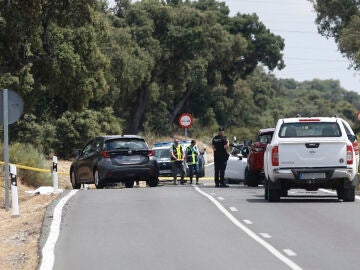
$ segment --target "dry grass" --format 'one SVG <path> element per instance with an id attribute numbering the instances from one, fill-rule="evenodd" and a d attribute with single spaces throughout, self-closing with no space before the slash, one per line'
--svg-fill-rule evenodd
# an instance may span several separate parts
<path id="1" fill-rule="evenodd" d="M 53 200 L 59 196 L 58 194 L 46 195 L 32 195 L 25 192 L 35 189 L 24 185 L 18 180 L 19 210 L 19 217 L 12 217 L 12 210 L 5 211 L 5 193 L 3 175 L 0 184 L 0 251 L 0 269 L 5 270 L 19 269 L 24 270 L 36 270 L 39 262 L 39 239 L 41 232 L 41 228 L 47 205 Z M 64 189 L 71 188 L 68 175 L 59 174 L 59 188 Z M 58 172 L 69 172 L 70 161 L 58 161 Z M 10 201 L 11 199 L 11 191 L 10 193 Z"/>

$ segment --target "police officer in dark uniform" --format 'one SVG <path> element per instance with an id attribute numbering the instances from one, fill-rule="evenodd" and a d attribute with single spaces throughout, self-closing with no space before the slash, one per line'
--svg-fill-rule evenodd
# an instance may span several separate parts
<path id="1" fill-rule="evenodd" d="M 227 161 L 229 156 L 228 151 L 229 146 L 229 142 L 226 136 L 224 136 L 224 128 L 220 126 L 218 134 L 212 140 L 212 146 L 214 153 L 214 162 L 215 174 L 214 178 L 215 182 L 215 187 L 229 187 L 225 182 L 224 178 Z"/>

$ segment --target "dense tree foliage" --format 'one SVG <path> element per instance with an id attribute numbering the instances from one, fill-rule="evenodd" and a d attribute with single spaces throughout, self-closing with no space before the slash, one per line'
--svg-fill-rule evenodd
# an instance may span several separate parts
<path id="1" fill-rule="evenodd" d="M 337 114 L 352 121 L 360 106 L 359 95 L 341 88 L 338 81 L 321 81 L 297 82 L 293 80 L 278 80 L 270 72 L 284 67 L 283 55 L 284 41 L 281 37 L 271 33 L 255 14 L 239 14 L 229 17 L 229 9 L 224 3 L 213 0 L 184 1 L 180 0 L 145 0 L 134 2 L 127 0 L 116 0 L 114 8 L 109 8 L 106 0 L 36 0 L 32 1 L 0 0 L 0 87 L 17 91 L 24 99 L 25 109 L 23 117 L 10 128 L 11 140 L 34 144 L 46 154 L 54 152 L 59 156 L 68 157 L 74 148 L 78 148 L 91 137 L 97 134 L 138 133 L 161 135 L 172 135 L 180 130 L 176 122 L 180 113 L 191 112 L 196 122 L 190 133 L 211 136 L 218 125 L 227 126 L 233 135 L 246 138 L 253 137 L 258 128 L 273 126 L 279 117 L 301 115 L 330 115 Z"/>

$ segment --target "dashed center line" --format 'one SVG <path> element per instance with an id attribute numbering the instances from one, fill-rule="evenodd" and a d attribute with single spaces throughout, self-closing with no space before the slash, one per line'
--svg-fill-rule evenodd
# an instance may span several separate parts
<path id="1" fill-rule="evenodd" d="M 260 235 L 264 238 L 272 238 L 270 237 L 272 236 L 267 233 L 260 233 Z"/>
<path id="2" fill-rule="evenodd" d="M 250 225 L 251 224 L 253 224 L 253 222 L 249 220 L 245 219 L 244 221 L 243 219 L 243 222 Z"/>
<path id="3" fill-rule="evenodd" d="M 238 211 L 237 208 L 233 207 L 230 207 L 229 209 L 234 212 Z"/>
<path id="4" fill-rule="evenodd" d="M 297 254 L 290 249 L 283 249 L 284 253 L 285 253 L 289 256 L 297 256 Z"/>
<path id="5" fill-rule="evenodd" d="M 225 199 L 222 197 L 217 197 L 219 200 L 223 201 Z"/>

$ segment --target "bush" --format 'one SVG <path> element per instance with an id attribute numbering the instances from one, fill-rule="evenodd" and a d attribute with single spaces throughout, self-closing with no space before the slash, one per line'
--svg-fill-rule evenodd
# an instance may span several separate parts
<path id="1" fill-rule="evenodd" d="M 32 167 L 43 169 L 50 169 L 49 163 L 47 161 L 44 155 L 38 151 L 35 147 L 30 144 L 16 143 L 9 146 L 9 159 L 10 163 Z M 35 187 L 52 185 L 51 174 L 50 172 L 46 173 L 17 168 L 17 174 L 21 182 L 27 185 Z M 4 153 L 3 144 L 0 145 L 1 151 L 0 155 L 2 162 L 4 159 Z"/>

